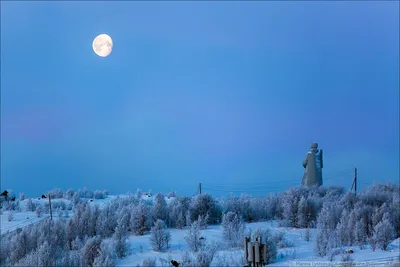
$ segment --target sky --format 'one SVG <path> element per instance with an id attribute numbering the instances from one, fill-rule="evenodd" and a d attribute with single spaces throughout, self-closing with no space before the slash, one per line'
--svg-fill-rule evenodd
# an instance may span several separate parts
<path id="1" fill-rule="evenodd" d="M 312 142 L 317 142 L 324 151 L 324 184 L 351 187 L 354 167 L 358 168 L 358 189 L 376 183 L 399 182 L 399 1 L 333 1 L 329 2 L 215 1 L 168 2 L 110 1 L 42 1 L 1 1 L 1 188 L 36 196 L 57 187 L 65 190 L 69 188 L 107 189 L 112 193 L 135 192 L 137 188 L 167 193 L 173 190 L 182 195 L 195 195 L 199 181 L 204 191 L 214 194 L 245 191 L 257 195 L 286 189 L 300 184 L 304 172 L 302 162 Z M 99 57 L 92 50 L 92 40 L 101 33 L 110 34 L 114 44 L 112 53 L 107 57 Z"/>

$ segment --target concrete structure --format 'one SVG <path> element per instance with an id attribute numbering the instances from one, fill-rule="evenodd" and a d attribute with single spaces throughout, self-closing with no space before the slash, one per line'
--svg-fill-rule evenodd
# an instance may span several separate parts
<path id="1" fill-rule="evenodd" d="M 305 170 L 302 181 L 302 185 L 306 187 L 317 186 L 321 186 L 323 183 L 322 178 L 323 158 L 322 149 L 318 151 L 318 144 L 316 143 L 312 143 L 311 145 L 311 149 L 307 154 L 304 160 L 303 161 L 303 166 Z"/>

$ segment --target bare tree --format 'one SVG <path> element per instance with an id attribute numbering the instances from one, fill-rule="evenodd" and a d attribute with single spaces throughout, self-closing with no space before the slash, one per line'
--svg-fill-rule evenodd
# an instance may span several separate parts
<path id="1" fill-rule="evenodd" d="M 9 211 L 7 218 L 10 223 L 14 218 L 14 212 L 13 211 Z"/>
<path id="2" fill-rule="evenodd" d="M 151 227 L 150 234 L 150 242 L 152 246 L 155 251 L 163 251 L 170 240 L 170 235 L 166 225 L 164 221 L 160 220 L 157 220 L 152 228 Z"/>
<path id="3" fill-rule="evenodd" d="M 192 223 L 187 234 L 184 238 L 188 244 L 190 248 L 193 252 L 198 252 L 201 247 L 202 244 L 201 237 L 200 225 L 198 221 L 196 221 Z"/>

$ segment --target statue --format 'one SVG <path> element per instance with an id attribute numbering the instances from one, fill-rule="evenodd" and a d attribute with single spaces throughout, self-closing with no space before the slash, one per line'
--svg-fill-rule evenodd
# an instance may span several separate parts
<path id="1" fill-rule="evenodd" d="M 302 185 L 308 187 L 315 185 L 317 186 L 321 186 L 322 184 L 322 178 L 323 158 L 322 149 L 318 151 L 318 144 L 316 143 L 312 143 L 311 145 L 311 149 L 307 154 L 302 164 L 305 169 L 304 175 L 302 181 Z"/>

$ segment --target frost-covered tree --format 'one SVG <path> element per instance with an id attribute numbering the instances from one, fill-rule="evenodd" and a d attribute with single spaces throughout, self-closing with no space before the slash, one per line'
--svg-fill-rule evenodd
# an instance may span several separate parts
<path id="1" fill-rule="evenodd" d="M 72 189 L 68 189 L 64 194 L 64 198 L 68 200 L 71 200 L 72 199 L 74 195 L 74 191 Z"/>
<path id="2" fill-rule="evenodd" d="M 328 230 L 334 230 L 339 222 L 340 221 L 342 209 L 338 206 L 337 202 L 333 201 L 331 202 L 325 202 L 321 211 L 318 216 L 317 221 L 317 228 L 321 230 L 323 229 Z"/>
<path id="3" fill-rule="evenodd" d="M 72 243 L 76 237 L 77 236 L 75 227 L 74 222 L 72 219 L 70 219 L 67 221 L 66 228 L 66 236 L 68 244 L 67 247 L 70 250 L 72 250 Z"/>
<path id="4" fill-rule="evenodd" d="M 89 226 L 90 212 L 90 208 L 89 206 L 85 201 L 74 206 L 74 209 L 75 215 L 73 218 L 75 223 L 76 231 L 79 237 L 82 238 L 89 233 Z"/>
<path id="5" fill-rule="evenodd" d="M 316 218 L 317 212 L 317 208 L 315 203 L 314 198 L 307 198 L 303 196 L 302 195 L 298 204 L 298 210 L 297 214 L 298 218 L 297 219 L 298 227 L 305 228 L 310 228 Z"/>
<path id="6" fill-rule="evenodd" d="M 65 225 L 65 222 L 61 220 L 57 220 L 55 221 L 51 221 L 50 223 L 51 229 L 51 233 L 49 236 L 49 245 L 53 248 L 64 248 L 64 247 L 67 242 L 67 237 Z"/>
<path id="7" fill-rule="evenodd" d="M 97 199 L 104 199 L 106 197 L 103 192 L 104 191 L 96 190 L 94 193 L 94 198 Z"/>
<path id="8" fill-rule="evenodd" d="M 13 211 L 9 211 L 8 214 L 7 219 L 10 223 L 14 218 L 14 212 Z"/>
<path id="9" fill-rule="evenodd" d="M 382 219 L 374 228 L 373 235 L 373 239 L 378 247 L 382 249 L 382 250 L 386 250 L 389 244 L 395 237 L 395 230 L 393 226 L 390 222 L 390 215 L 387 213 L 385 213 Z"/>
<path id="10" fill-rule="evenodd" d="M 72 250 L 78 250 L 78 251 L 82 249 L 85 244 L 84 245 L 84 240 L 79 238 L 80 237 L 76 237 L 72 242 Z"/>
<path id="11" fill-rule="evenodd" d="M 116 264 L 116 252 L 111 243 L 104 240 L 101 243 L 98 256 L 94 259 L 93 266 L 96 267 L 114 267 Z"/>
<path id="12" fill-rule="evenodd" d="M 20 192 L 19 195 L 19 200 L 22 201 L 26 199 L 26 196 L 24 192 Z"/>
<path id="13" fill-rule="evenodd" d="M 179 211 L 176 221 L 176 226 L 178 229 L 182 229 L 185 225 L 185 216 L 183 215 L 183 211 L 181 211 L 180 213 Z"/>
<path id="14" fill-rule="evenodd" d="M 400 193 L 398 194 L 394 194 L 393 196 L 393 200 L 390 214 L 392 215 L 392 225 L 394 226 L 396 234 L 396 237 L 400 237 Z"/>
<path id="15" fill-rule="evenodd" d="M 318 256 L 323 257 L 327 255 L 329 251 L 329 244 L 328 233 L 326 229 L 322 229 L 318 231 L 316 237 L 316 252 Z"/>
<path id="16" fill-rule="evenodd" d="M 97 235 L 98 227 L 99 217 L 101 213 L 97 205 L 95 205 L 91 207 L 89 216 L 88 225 L 88 234 L 89 236 L 93 236 Z"/>
<path id="17" fill-rule="evenodd" d="M 168 193 L 167 196 L 169 198 L 173 198 L 177 197 L 177 195 L 175 191 L 172 191 Z"/>
<path id="18" fill-rule="evenodd" d="M 115 215 L 115 211 L 110 205 L 106 205 L 101 211 L 98 217 L 96 224 L 96 233 L 102 235 L 100 236 L 110 237 L 114 234 L 115 228 L 117 225 L 117 220 Z"/>
<path id="19" fill-rule="evenodd" d="M 218 244 L 214 242 L 215 243 L 207 244 L 200 249 L 196 256 L 197 264 L 197 266 L 206 267 L 210 267 L 216 253 L 217 253 L 219 245 Z"/>
<path id="20" fill-rule="evenodd" d="M 366 240 L 367 236 L 365 230 L 365 225 L 364 220 L 361 219 L 356 222 L 356 223 L 354 231 L 354 235 L 356 244 L 362 249 L 364 244 L 366 243 Z"/>
<path id="21" fill-rule="evenodd" d="M 206 229 L 208 225 L 207 223 L 209 219 L 209 215 L 208 214 L 205 216 L 201 216 L 200 214 L 197 220 L 199 223 L 199 225 L 202 230 Z"/>
<path id="22" fill-rule="evenodd" d="M 127 242 L 128 234 L 129 214 L 125 214 L 118 220 L 118 224 L 115 230 L 115 232 L 113 236 L 115 243 L 115 248 L 117 256 L 121 258 L 126 256 L 129 248 Z"/>
<path id="23" fill-rule="evenodd" d="M 157 262 L 156 258 L 148 258 L 144 260 L 142 264 L 142 267 L 152 267 L 156 266 L 156 262 Z"/>
<path id="24" fill-rule="evenodd" d="M 182 229 L 185 225 L 185 212 L 187 211 L 182 203 L 179 198 L 175 198 L 171 200 L 168 206 L 168 222 L 171 227 L 177 227 L 178 229 Z"/>
<path id="25" fill-rule="evenodd" d="M 170 237 L 170 235 L 166 225 L 164 221 L 160 220 L 157 220 L 154 224 L 150 231 L 150 238 L 149 240 L 151 245 L 155 251 L 163 251 L 169 241 Z"/>
<path id="26" fill-rule="evenodd" d="M 101 239 L 98 235 L 94 237 L 88 238 L 83 248 L 82 249 L 82 264 L 85 266 L 93 266 L 95 260 L 98 256 L 100 251 Z"/>
<path id="27" fill-rule="evenodd" d="M 185 218 L 185 222 L 187 226 L 189 226 L 193 223 L 192 222 L 190 211 L 189 210 L 186 214 Z"/>
<path id="28" fill-rule="evenodd" d="M 268 220 L 278 217 L 279 203 L 279 197 L 276 195 L 271 195 L 266 197 L 264 202 L 265 208 L 265 212 L 264 210 L 265 215 L 265 219 L 269 219 Z"/>
<path id="29" fill-rule="evenodd" d="M 298 210 L 297 214 L 298 218 L 297 220 L 298 224 L 299 227 L 303 228 L 307 228 L 308 224 L 309 224 L 307 216 L 307 205 L 306 198 L 303 196 L 302 195 L 298 204 Z"/>
<path id="30" fill-rule="evenodd" d="M 287 226 L 292 227 L 298 227 L 298 204 L 300 200 L 301 195 L 299 189 L 297 188 L 293 188 L 289 190 L 285 192 L 284 192 L 281 198 L 281 203 L 283 210 L 283 214 L 282 214 Z"/>
<path id="31" fill-rule="evenodd" d="M 79 192 L 75 192 L 72 199 L 72 202 L 74 206 L 80 203 L 81 202 L 81 198 Z"/>
<path id="32" fill-rule="evenodd" d="M 132 231 L 137 235 L 144 235 L 144 232 L 148 230 L 148 226 L 150 222 L 149 214 L 150 212 L 149 208 L 145 203 L 141 202 L 132 210 L 132 211 L 130 223 Z"/>
<path id="33" fill-rule="evenodd" d="M 265 213 L 266 205 L 265 200 L 264 198 L 252 197 L 253 198 L 250 198 L 251 221 L 259 221 L 267 219 L 266 217 L 267 217 Z"/>
<path id="34" fill-rule="evenodd" d="M 204 218 L 208 213 L 209 217 L 209 221 L 210 220 L 215 216 L 216 212 L 216 208 L 214 200 L 210 195 L 206 194 L 201 194 L 194 196 L 191 200 L 189 210 L 190 208 L 190 217 L 191 221 L 197 220 L 199 216 L 203 216 Z"/>
<path id="35" fill-rule="evenodd" d="M 252 222 L 254 219 L 254 213 L 251 206 L 251 201 L 252 197 L 251 196 L 246 194 L 242 194 L 239 199 L 240 211 L 240 213 L 244 221 L 248 222 Z"/>
<path id="36" fill-rule="evenodd" d="M 39 264 L 39 260 L 37 251 L 35 250 L 36 251 L 32 251 L 23 258 L 21 260 L 20 259 L 16 265 L 17 266 L 35 267 L 40 266 Z"/>
<path id="37" fill-rule="evenodd" d="M 39 204 L 36 208 L 36 211 L 35 211 L 38 218 L 40 218 L 42 216 L 43 212 L 42 206 L 40 205 Z"/>
<path id="38" fill-rule="evenodd" d="M 57 266 L 81 266 L 81 252 L 79 251 L 67 251 L 63 256 L 57 259 L 56 267 Z"/>
<path id="39" fill-rule="evenodd" d="M 359 219 L 357 220 L 363 220 L 364 224 L 364 230 L 367 237 L 373 236 L 372 235 L 373 225 L 372 218 L 373 210 L 372 206 L 368 205 L 365 205 L 365 204 L 361 202 L 357 202 L 353 211 L 355 213 L 355 217 Z"/>
<path id="40" fill-rule="evenodd" d="M 96 267 L 113 267 L 117 264 L 116 263 L 115 259 L 110 258 L 107 254 L 104 253 L 100 250 L 99 254 L 95 259 L 93 263 L 93 266 Z"/>
<path id="41" fill-rule="evenodd" d="M 55 266 L 55 259 L 53 254 L 52 253 L 53 250 L 52 249 L 50 245 L 47 241 L 43 241 L 45 242 L 39 247 L 38 252 L 38 266 Z"/>
<path id="42" fill-rule="evenodd" d="M 151 211 L 152 213 L 153 221 L 155 221 L 159 219 L 165 221 L 166 221 L 167 215 L 167 203 L 166 203 L 164 195 L 161 193 L 159 193 L 155 195 Z"/>
<path id="43" fill-rule="evenodd" d="M 188 245 L 190 249 L 194 252 L 198 252 L 201 247 L 203 243 L 201 239 L 200 240 L 201 235 L 201 231 L 199 222 L 195 220 L 189 228 L 187 234 L 184 238 Z"/>
<path id="44" fill-rule="evenodd" d="M 238 215 L 236 213 L 232 212 L 227 212 L 229 213 L 224 214 L 222 220 L 223 235 L 230 247 L 239 247 L 243 244 L 243 240 L 245 226 Z"/>
<path id="45" fill-rule="evenodd" d="M 20 242 L 25 240 L 19 235 L 21 234 L 16 234 L 9 239 L 10 245 L 8 259 L 9 257 L 9 265 L 13 265 L 23 258 L 26 255 L 27 251 L 27 246 L 26 242 Z M 4 242 L 3 239 L 2 242 Z"/>
<path id="46" fill-rule="evenodd" d="M 352 231 L 355 229 L 349 229 L 349 212 L 345 209 L 344 209 L 340 220 L 336 228 L 338 232 L 340 243 L 340 244 L 344 246 L 351 245 L 351 237 Z"/>
<path id="47" fill-rule="evenodd" d="M 239 199 L 237 196 L 232 195 L 232 196 L 227 197 L 222 199 L 222 211 L 224 214 L 228 212 L 233 212 L 237 214 L 241 214 L 241 207 Z"/>
<path id="48" fill-rule="evenodd" d="M 137 199 L 141 199 L 143 194 L 142 190 L 141 189 L 137 189 L 136 193 L 136 197 Z"/>
<path id="49" fill-rule="evenodd" d="M 54 189 L 49 192 L 49 193 L 53 199 L 58 198 L 63 198 L 64 194 L 61 189 L 57 188 Z"/>

